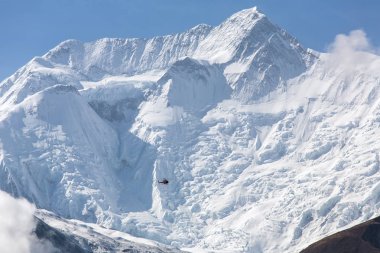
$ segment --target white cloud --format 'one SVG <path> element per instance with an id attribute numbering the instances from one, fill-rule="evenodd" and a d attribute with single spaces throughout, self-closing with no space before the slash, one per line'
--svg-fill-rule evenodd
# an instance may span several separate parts
<path id="1" fill-rule="evenodd" d="M 379 66 L 379 58 L 376 54 L 376 49 L 371 44 L 365 32 L 361 30 L 353 30 L 348 35 L 342 34 L 337 35 L 334 42 L 330 45 L 328 49 L 329 53 L 327 60 L 328 67 L 333 68 L 340 68 L 344 70 L 351 70 L 363 68 L 370 69 Z"/>
<path id="2" fill-rule="evenodd" d="M 32 233 L 36 226 L 35 220 L 33 215 L 36 209 L 34 206 L 24 199 L 16 199 L 4 192 L 0 191 L 0 245 L 2 253 L 31 253 L 44 252 L 49 253 L 55 251 L 50 243 L 46 241 L 41 241 Z"/>
<path id="3" fill-rule="evenodd" d="M 354 30 L 349 33 L 349 35 L 340 34 L 336 36 L 334 43 L 330 45 L 330 51 L 334 53 L 342 53 L 354 51 L 363 51 L 370 52 L 372 51 L 372 47 L 367 37 L 365 32 L 361 30 Z"/>

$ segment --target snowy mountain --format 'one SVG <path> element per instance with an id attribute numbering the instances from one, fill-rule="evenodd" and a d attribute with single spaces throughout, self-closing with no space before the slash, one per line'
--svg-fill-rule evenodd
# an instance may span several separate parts
<path id="1" fill-rule="evenodd" d="M 38 218 L 35 218 L 37 224 L 34 232 L 39 240 L 50 243 L 51 251 L 45 249 L 43 252 L 66 253 L 86 253 L 119 252 L 144 253 L 161 253 L 165 252 L 170 253 L 180 253 L 180 250 L 148 240 L 134 237 L 119 231 L 111 230 L 105 228 L 94 224 L 89 224 L 76 220 L 65 220 L 49 212 L 39 210 L 37 213 Z"/>
<path id="2" fill-rule="evenodd" d="M 360 32 L 340 37 L 330 53 L 321 54 L 301 46 L 295 38 L 271 23 L 265 15 L 253 8 L 235 14 L 218 26 L 199 25 L 183 33 L 148 39 L 106 39 L 85 43 L 73 40 L 65 41 L 44 55 L 33 59 L 13 75 L 0 83 L 0 189 L 13 195 L 25 197 L 39 208 L 48 210 L 64 218 L 92 223 L 194 252 L 220 250 L 231 252 L 297 252 L 318 239 L 354 224 L 367 220 L 379 214 L 379 141 L 379 112 L 380 57 L 363 49 L 363 45 L 350 42 L 353 36 L 364 37 Z M 157 183 L 164 178 L 169 180 L 168 186 Z M 64 223 L 54 223 L 57 229 L 64 227 Z"/>

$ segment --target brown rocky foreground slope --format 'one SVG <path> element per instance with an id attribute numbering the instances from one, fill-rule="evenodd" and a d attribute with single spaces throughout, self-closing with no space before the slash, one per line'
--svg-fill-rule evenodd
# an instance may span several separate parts
<path id="1" fill-rule="evenodd" d="M 319 241 L 314 243 L 299 253 L 380 253 L 380 217 L 371 220 L 348 229 L 337 233 L 327 237 Z"/>

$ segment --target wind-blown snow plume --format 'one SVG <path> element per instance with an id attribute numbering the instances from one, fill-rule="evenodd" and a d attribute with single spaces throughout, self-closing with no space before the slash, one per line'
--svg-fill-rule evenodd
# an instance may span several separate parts
<path id="1" fill-rule="evenodd" d="M 370 42 L 366 34 L 363 30 L 353 30 L 348 35 L 342 34 L 337 35 L 334 42 L 328 48 L 330 55 L 328 59 L 328 64 L 330 64 L 330 67 L 339 67 L 349 71 L 359 66 L 364 66 L 369 67 L 376 61 L 378 61 L 378 58 L 373 56 L 375 55 L 377 50 L 375 48 Z"/>
<path id="2" fill-rule="evenodd" d="M 361 30 L 354 30 L 349 33 L 349 35 L 340 34 L 336 36 L 334 43 L 330 46 L 331 51 L 334 52 L 348 52 L 353 50 L 356 51 L 372 51 L 372 47 L 367 37 L 365 32 Z"/>
<path id="3" fill-rule="evenodd" d="M 53 247 L 49 242 L 40 240 L 33 234 L 36 224 L 33 215 L 36 209 L 34 205 L 31 204 L 24 199 L 16 199 L 4 192 L 0 190 L 0 237 L 1 253 L 33 253 L 44 252 L 51 253 L 56 252 Z"/>

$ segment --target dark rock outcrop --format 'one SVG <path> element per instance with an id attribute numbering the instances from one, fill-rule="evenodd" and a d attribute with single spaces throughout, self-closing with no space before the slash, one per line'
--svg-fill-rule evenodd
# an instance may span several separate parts
<path id="1" fill-rule="evenodd" d="M 380 253 L 380 216 L 374 219 L 337 233 L 327 237 L 319 241 L 314 243 L 299 253 Z"/>

